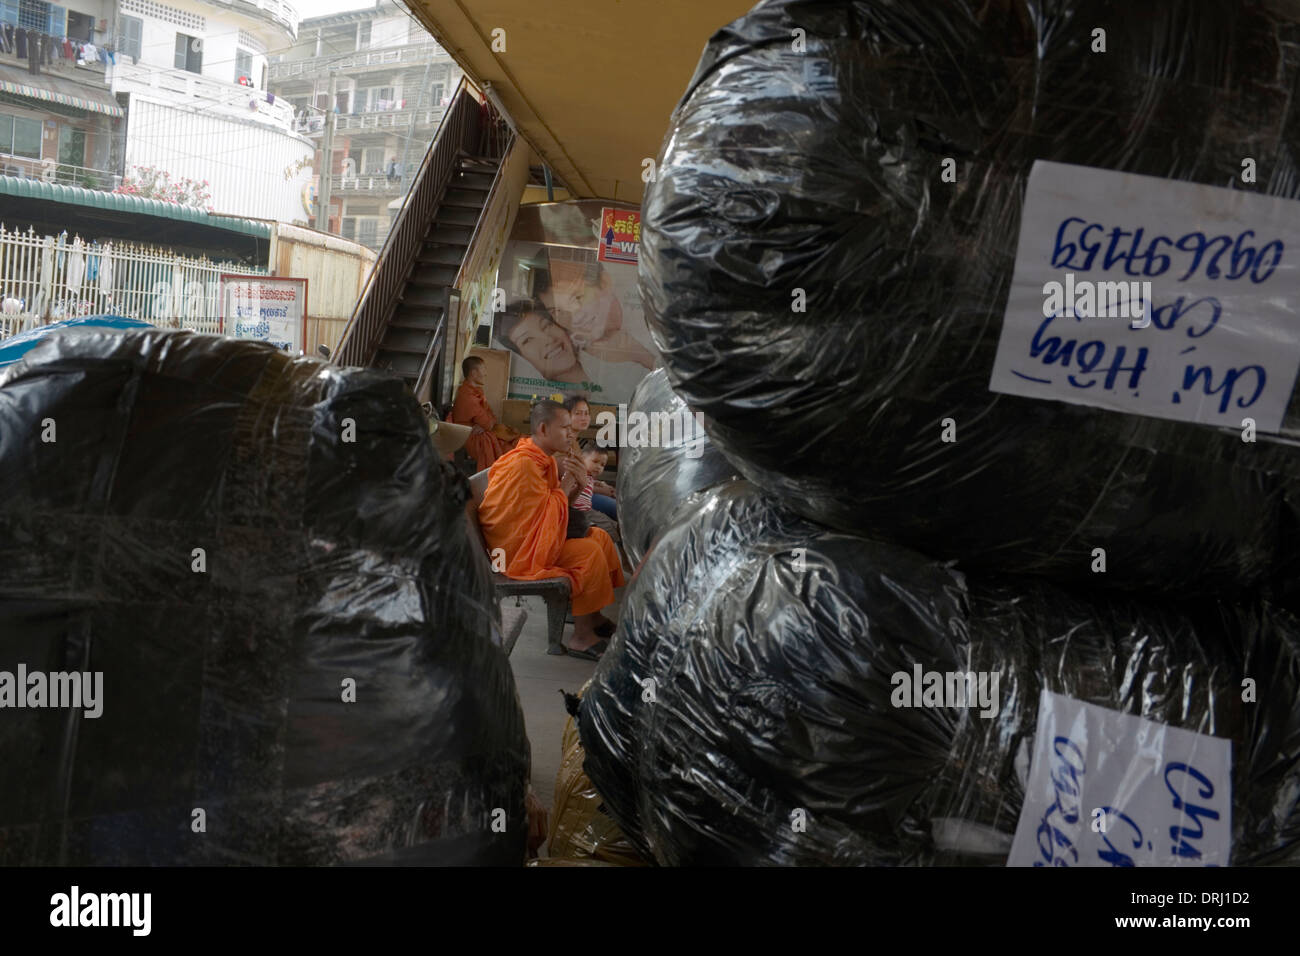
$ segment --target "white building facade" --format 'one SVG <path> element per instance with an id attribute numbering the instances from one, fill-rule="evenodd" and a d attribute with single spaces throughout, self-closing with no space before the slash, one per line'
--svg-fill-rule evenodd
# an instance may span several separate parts
<path id="1" fill-rule="evenodd" d="M 207 184 L 208 205 L 214 213 L 307 224 L 308 214 L 305 198 L 311 181 L 314 143 L 294 129 L 294 107 L 267 91 L 268 57 L 295 45 L 299 18 L 293 5 L 277 0 L 115 0 L 115 51 L 105 76 L 114 96 L 126 109 L 125 172 L 129 180 L 148 168 L 164 171 L 172 181 L 185 179 Z"/>

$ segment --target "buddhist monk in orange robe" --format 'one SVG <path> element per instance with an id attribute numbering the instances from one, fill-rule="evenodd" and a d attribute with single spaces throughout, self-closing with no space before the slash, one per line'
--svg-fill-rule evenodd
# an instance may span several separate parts
<path id="1" fill-rule="evenodd" d="M 486 378 L 485 362 L 480 358 L 470 355 L 461 363 L 464 380 L 458 390 L 449 419 L 453 424 L 473 426 L 473 432 L 465 444 L 466 451 L 475 460 L 478 470 L 486 469 L 518 441 L 517 435 L 513 440 L 501 437 L 496 432 L 503 430 L 487 403 L 483 389 Z"/>
<path id="2" fill-rule="evenodd" d="M 569 504 L 584 488 L 585 468 L 568 453 L 572 438 L 569 414 L 559 402 L 543 401 L 533 407 L 531 422 L 532 433 L 493 464 L 487 489 L 477 514 L 489 549 L 504 549 L 506 576 L 525 581 L 564 575 L 570 579 L 572 608 L 575 624 L 573 638 L 567 649 L 575 656 L 598 660 L 614 624 L 598 612 L 614 600 L 614 588 L 625 584 L 621 561 L 609 534 L 598 528 L 590 528 L 585 538 L 566 539 Z"/>

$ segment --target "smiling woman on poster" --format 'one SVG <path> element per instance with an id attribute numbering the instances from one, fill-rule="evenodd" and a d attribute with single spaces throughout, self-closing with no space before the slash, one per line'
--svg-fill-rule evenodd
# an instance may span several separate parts
<path id="1" fill-rule="evenodd" d="M 636 363 L 651 371 L 656 364 L 654 355 L 624 327 L 624 312 L 613 275 L 598 263 L 555 258 L 555 250 L 547 250 L 548 269 L 536 272 L 534 296 L 544 304 L 555 321 L 569 332 L 575 349 L 587 356 L 592 356 L 606 363 Z M 633 292 L 635 296 L 635 270 L 632 270 Z"/>
<path id="2" fill-rule="evenodd" d="M 499 343 L 516 354 L 511 371 L 512 380 L 523 378 L 530 384 L 567 391 L 589 392 L 594 401 L 615 403 L 626 400 L 646 373 L 653 367 L 653 356 L 641 346 L 638 350 L 616 347 L 601 350 L 601 356 L 577 350 L 570 331 L 556 322 L 545 305 L 537 300 L 523 299 L 511 303 L 495 322 L 494 333 Z M 537 375 L 536 382 L 527 379 L 529 375 Z M 625 356 L 635 361 L 618 361 Z"/>

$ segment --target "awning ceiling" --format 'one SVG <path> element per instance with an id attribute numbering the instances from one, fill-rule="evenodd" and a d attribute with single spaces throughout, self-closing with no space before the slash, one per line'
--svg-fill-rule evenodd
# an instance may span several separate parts
<path id="1" fill-rule="evenodd" d="M 44 73 L 37 76 L 13 67 L 0 66 L 0 90 L 17 96 L 115 117 L 123 117 L 124 111 L 117 104 L 106 86 L 99 88 Z"/>
<path id="2" fill-rule="evenodd" d="M 528 0 L 407 0 L 412 12 L 476 81 L 490 83 L 525 138 L 577 196 L 642 201 L 642 159 L 657 156 L 673 109 L 689 82 L 704 46 L 713 32 L 747 12 L 756 0 L 555 0 L 542 4 Z M 504 30 L 505 52 L 493 52 L 494 30 Z"/>

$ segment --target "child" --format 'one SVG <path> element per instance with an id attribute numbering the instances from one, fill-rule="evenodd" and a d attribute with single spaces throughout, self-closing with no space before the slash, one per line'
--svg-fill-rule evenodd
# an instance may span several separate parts
<path id="1" fill-rule="evenodd" d="M 587 468 L 588 482 L 579 496 L 575 501 L 571 510 L 579 509 L 587 523 L 606 531 L 617 545 L 621 541 L 617 521 L 593 505 L 594 491 L 601 483 L 595 480 L 605 469 L 608 459 L 608 453 L 597 446 L 593 440 L 587 439 L 580 443 L 581 456 Z"/>
<path id="2" fill-rule="evenodd" d="M 592 513 L 592 498 L 595 479 L 604 469 L 607 457 L 605 452 L 596 446 L 592 440 L 586 439 L 580 443 L 580 458 L 586 470 L 587 480 L 583 490 L 570 505 L 569 526 L 567 538 L 585 537 Z"/>

